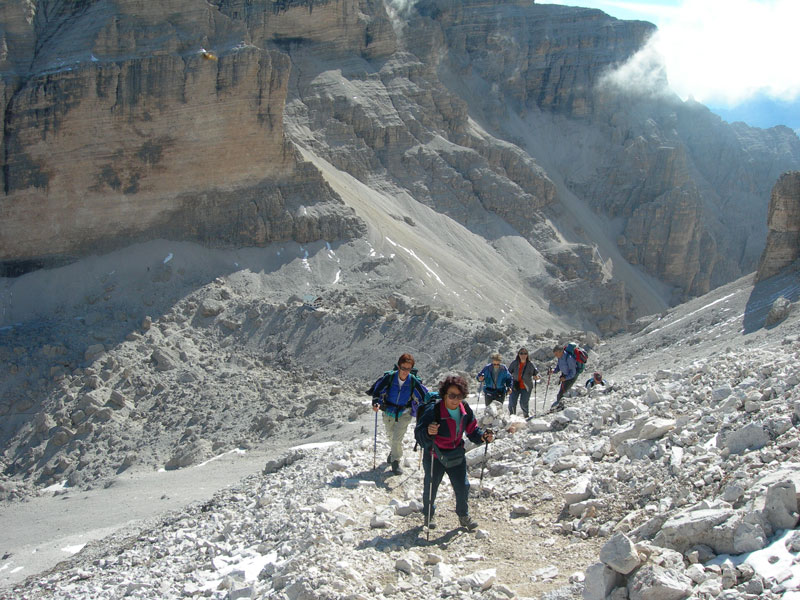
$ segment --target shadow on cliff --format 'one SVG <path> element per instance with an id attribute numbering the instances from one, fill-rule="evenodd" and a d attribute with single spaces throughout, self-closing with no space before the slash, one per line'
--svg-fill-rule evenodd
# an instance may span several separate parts
<path id="1" fill-rule="evenodd" d="M 797 271 L 784 271 L 784 272 L 755 284 L 746 305 L 743 323 L 743 333 L 748 334 L 765 327 L 766 318 L 775 300 L 782 296 L 793 302 L 797 301 L 800 296 L 800 277 Z"/>

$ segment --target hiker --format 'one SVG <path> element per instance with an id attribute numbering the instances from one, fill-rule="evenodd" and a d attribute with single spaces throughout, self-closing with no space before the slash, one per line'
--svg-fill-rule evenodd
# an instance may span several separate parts
<path id="1" fill-rule="evenodd" d="M 484 383 L 484 393 L 485 403 L 487 407 L 493 401 L 498 401 L 502 405 L 506 394 L 510 389 L 512 385 L 512 378 L 506 366 L 502 364 L 502 356 L 498 353 L 491 354 L 491 363 L 486 365 L 479 373 L 476 378 L 480 382 Z"/>
<path id="2" fill-rule="evenodd" d="M 599 372 L 594 372 L 592 378 L 588 379 L 585 385 L 587 389 L 591 390 L 594 386 L 599 385 L 606 387 L 606 383 L 601 373 Z"/>
<path id="3" fill-rule="evenodd" d="M 441 399 L 434 404 L 428 404 L 418 419 L 415 429 L 416 440 L 426 451 L 423 461 L 424 473 L 423 506 L 425 526 L 431 529 L 435 527 L 433 520 L 437 491 L 445 472 L 448 474 L 456 500 L 456 507 L 455 511 L 459 518 L 459 525 L 471 530 L 477 527 L 477 522 L 470 517 L 468 507 L 469 484 L 463 437 L 464 433 L 475 444 L 488 443 L 494 440 L 493 432 L 479 427 L 473 411 L 464 400 L 468 392 L 467 383 L 462 376 L 450 375 L 440 384 L 439 393 Z"/>
<path id="4" fill-rule="evenodd" d="M 527 419 L 529 416 L 529 401 L 535 382 L 540 379 L 537 368 L 528 360 L 529 354 L 527 349 L 523 347 L 519 349 L 516 357 L 509 366 L 508 369 L 512 377 L 512 390 L 509 399 L 509 410 L 510 414 L 516 414 L 516 410 L 518 401 L 522 411 L 523 416 Z"/>
<path id="5" fill-rule="evenodd" d="M 557 360 L 557 365 L 553 368 L 552 373 L 560 373 L 560 387 L 555 402 L 551 405 L 551 410 L 559 411 L 565 408 L 563 397 L 566 393 L 574 384 L 577 378 L 577 362 L 572 354 L 565 351 L 564 347 L 558 345 L 553 348 L 553 352 L 554 356 Z"/>
<path id="6" fill-rule="evenodd" d="M 392 473 L 398 476 L 404 472 L 399 462 L 403 455 L 402 442 L 412 417 L 416 415 L 417 405 L 422 404 L 428 391 L 420 380 L 414 367 L 415 361 L 410 353 L 405 353 L 400 356 L 394 369 L 385 373 L 373 385 L 368 392 L 373 397 L 372 406 L 374 411 L 383 410 L 383 415 L 382 419 L 390 446 L 390 452 L 386 461 L 391 465 Z"/>

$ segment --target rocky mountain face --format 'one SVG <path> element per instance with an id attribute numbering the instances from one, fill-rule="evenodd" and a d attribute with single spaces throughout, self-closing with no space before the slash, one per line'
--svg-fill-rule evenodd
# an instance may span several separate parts
<path id="1" fill-rule="evenodd" d="M 376 224 L 322 173 L 330 167 L 379 193 L 420 203 L 490 242 L 508 264 L 508 284 L 535 301 L 603 332 L 618 331 L 637 316 L 665 308 L 641 281 L 641 269 L 663 284 L 667 301 L 700 294 L 755 268 L 766 237 L 766 196 L 779 173 L 800 167 L 800 140 L 786 127 L 766 131 L 724 123 L 702 106 L 660 93 L 639 94 L 605 75 L 637 52 L 654 28 L 647 23 L 618 21 L 598 11 L 514 1 L 285 0 L 269 3 L 185 0 L 165 6 L 132 0 L 74 2 L 3 0 L 0 63 L 5 124 L 2 135 L 4 192 L 0 205 L 0 261 L 7 276 L 146 239 L 188 239 L 214 246 L 259 246 L 275 241 L 347 240 L 361 237 Z M 504 242 L 518 235 L 527 243 L 522 257 Z"/>
<path id="2" fill-rule="evenodd" d="M 271 241 L 349 238 L 364 228 L 325 185 L 316 171 L 302 166 L 284 136 L 283 113 L 291 65 L 285 53 L 252 45 L 243 24 L 229 19 L 207 3 L 190 1 L 169 4 L 133 2 L 3 2 L 5 20 L 2 91 L 4 101 L 2 224 L 0 228 L 0 255 L 9 274 L 153 237 L 199 240 L 212 245 L 262 245 Z"/>
<path id="3" fill-rule="evenodd" d="M 769 230 L 766 246 L 762 255 L 756 278 L 759 281 L 772 277 L 793 263 L 800 254 L 800 171 L 784 173 L 773 188 L 769 208 Z"/>

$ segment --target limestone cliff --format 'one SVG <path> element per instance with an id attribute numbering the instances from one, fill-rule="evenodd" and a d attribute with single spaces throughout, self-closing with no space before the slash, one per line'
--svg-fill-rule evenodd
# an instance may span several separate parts
<path id="1" fill-rule="evenodd" d="M 761 258 L 756 278 L 757 282 L 771 277 L 790 265 L 800 256 L 800 170 L 783 174 L 773 188 L 769 206 L 767 243 Z"/>
<path id="2" fill-rule="evenodd" d="M 302 167 L 284 135 L 283 116 L 291 65 L 286 53 L 250 44 L 247 29 L 203 1 L 170 2 L 99 1 L 78 3 L 34 2 L 33 18 L 9 18 L 4 36 L 6 47 L 2 93 L 5 110 L 3 137 L 3 197 L 0 203 L 0 257 L 8 274 L 164 234 L 177 239 L 196 239 L 214 245 L 258 245 L 279 240 L 308 241 L 326 235 L 330 239 L 353 237 L 364 227 L 310 168 Z M 17 16 L 29 2 L 4 2 L 3 13 Z M 324 212 L 326 222 L 309 225 L 308 220 Z M 298 208 L 318 204 L 321 210 L 306 210 L 298 218 Z M 32 49 L 27 72 L 22 57 Z"/>
<path id="3" fill-rule="evenodd" d="M 416 4 L 421 18 L 442 34 L 435 56 L 458 78 L 450 87 L 463 90 L 465 81 L 472 92 L 471 114 L 480 115 L 496 135 L 517 143 L 553 177 L 560 179 L 598 215 L 613 220 L 619 230 L 618 248 L 623 257 L 675 288 L 675 301 L 699 294 L 755 269 L 765 238 L 766 198 L 777 175 L 800 164 L 800 139 L 785 126 L 762 131 L 740 123 L 729 125 L 695 102 L 682 102 L 666 88 L 666 74 L 654 64 L 652 74 L 658 93 L 641 93 L 606 82 L 605 74 L 634 54 L 655 29 L 649 23 L 618 21 L 597 10 L 507 2 L 424 0 Z M 415 39 L 415 48 L 425 44 Z"/>

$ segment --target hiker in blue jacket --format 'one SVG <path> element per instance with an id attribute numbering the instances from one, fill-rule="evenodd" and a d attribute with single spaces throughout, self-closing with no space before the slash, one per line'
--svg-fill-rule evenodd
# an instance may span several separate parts
<path id="1" fill-rule="evenodd" d="M 498 353 L 491 354 L 491 363 L 486 365 L 478 374 L 475 379 L 483 383 L 485 402 L 487 406 L 493 401 L 497 401 L 503 403 L 507 392 L 511 389 L 513 381 L 512 377 L 506 366 L 502 364 L 502 356 Z"/>
<path id="2" fill-rule="evenodd" d="M 384 373 L 370 389 L 373 411 L 382 410 L 384 427 L 390 446 L 390 452 L 386 460 L 391 466 L 393 474 L 398 475 L 404 473 L 399 461 L 403 455 L 402 442 L 412 417 L 416 415 L 417 406 L 423 403 L 428 391 L 417 376 L 414 367 L 415 361 L 412 355 L 404 352 L 400 357 L 394 370 Z"/>
<path id="3" fill-rule="evenodd" d="M 564 347 L 558 345 L 553 348 L 554 357 L 557 359 L 557 363 L 552 372 L 555 373 L 560 373 L 560 387 L 555 401 L 551 407 L 551 410 L 557 411 L 565 409 L 563 397 L 576 381 L 578 373 L 577 363 L 574 357 L 569 353 L 565 351 Z"/>

